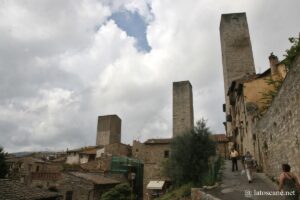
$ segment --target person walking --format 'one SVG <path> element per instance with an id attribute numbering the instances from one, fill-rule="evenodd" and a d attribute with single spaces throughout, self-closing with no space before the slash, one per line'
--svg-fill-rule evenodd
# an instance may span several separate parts
<path id="1" fill-rule="evenodd" d="M 299 196 L 300 184 L 297 176 L 291 172 L 290 171 L 291 167 L 287 164 L 283 164 L 282 167 L 282 172 L 279 177 L 279 190 L 288 192 L 291 195 L 285 195 L 285 199 L 292 200 L 298 200 L 299 198 Z"/>
<path id="2" fill-rule="evenodd" d="M 239 155 L 237 151 L 233 148 L 232 148 L 230 153 L 230 157 L 232 161 L 232 173 L 234 170 L 238 171 L 238 167 L 237 163 L 238 155 Z"/>
<path id="3" fill-rule="evenodd" d="M 253 180 L 252 172 L 254 168 L 254 160 L 252 156 L 248 150 L 246 154 L 244 157 L 244 166 L 247 178 L 249 183 L 251 183 Z"/>

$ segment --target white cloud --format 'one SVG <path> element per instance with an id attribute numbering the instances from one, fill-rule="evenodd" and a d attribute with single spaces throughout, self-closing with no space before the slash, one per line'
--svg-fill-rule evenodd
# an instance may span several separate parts
<path id="1" fill-rule="evenodd" d="M 224 132 L 222 123 L 224 116 L 221 107 L 224 97 L 220 44 L 219 40 L 219 22 L 221 13 L 246 11 L 257 66 L 264 66 L 270 50 L 281 53 L 287 46 L 287 39 L 291 34 L 296 35 L 299 15 L 296 9 L 299 1 L 294 1 L 288 5 L 279 1 L 241 1 L 225 2 L 205 0 L 201 1 L 163 1 L 157 0 L 149 1 L 133 0 L 111 1 L 84 0 L 78 1 L 34 1 L 26 0 L 22 1 L 1 1 L 0 6 L 0 96 L 0 123 L 1 135 L 0 142 L 8 151 L 28 150 L 63 149 L 95 144 L 97 115 L 116 114 L 122 118 L 122 141 L 130 144 L 133 138 L 144 140 L 150 137 L 170 137 L 172 132 L 172 81 L 190 80 L 193 86 L 195 119 L 206 118 L 213 131 Z M 137 51 L 135 38 L 130 37 L 109 18 L 111 14 L 125 9 L 139 13 L 148 21 L 147 38 L 152 50 L 146 53 Z M 274 12 L 270 7 L 277 3 L 283 5 Z M 292 17 L 282 13 L 287 8 L 291 9 Z M 283 30 L 277 27 L 273 15 L 280 24 L 284 24 Z"/>

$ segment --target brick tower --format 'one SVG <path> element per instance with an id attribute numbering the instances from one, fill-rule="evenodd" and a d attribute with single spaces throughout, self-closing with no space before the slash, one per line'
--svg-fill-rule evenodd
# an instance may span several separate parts
<path id="1" fill-rule="evenodd" d="M 116 115 L 107 115 L 105 116 L 99 116 L 98 119 L 97 132 L 96 145 L 106 145 L 116 143 L 120 143 L 121 141 L 121 119 Z"/>
<path id="2" fill-rule="evenodd" d="M 193 102 L 192 86 L 190 82 L 188 81 L 183 81 L 179 82 L 173 82 L 173 137 L 177 136 L 184 133 L 184 132 L 193 128 L 194 124 Z"/>

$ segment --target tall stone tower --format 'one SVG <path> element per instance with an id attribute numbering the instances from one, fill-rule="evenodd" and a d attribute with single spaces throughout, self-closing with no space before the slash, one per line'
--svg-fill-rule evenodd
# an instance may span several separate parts
<path id="1" fill-rule="evenodd" d="M 184 132 L 193 128 L 194 126 L 194 120 L 193 103 L 192 84 L 188 81 L 183 81 L 179 82 L 173 82 L 173 137 L 177 136 L 184 133 Z"/>
<path id="2" fill-rule="evenodd" d="M 220 27 L 220 33 L 222 56 L 223 69 L 224 81 L 225 97 L 226 107 L 226 112 L 227 116 L 231 115 L 229 99 L 226 95 L 232 81 L 236 80 L 248 75 L 255 74 L 255 69 L 253 55 L 248 26 L 247 22 L 246 13 L 234 13 L 230 14 L 222 14 L 221 18 Z M 226 133 L 230 136 L 232 133 L 232 129 L 231 124 L 227 122 L 226 125 L 227 129 Z"/>
<path id="3" fill-rule="evenodd" d="M 232 14 L 222 14 L 220 26 L 220 34 L 221 42 L 222 56 L 224 79 L 225 93 L 227 93 L 228 88 L 233 80 L 239 79 L 248 74 L 255 74 L 255 70 L 252 49 L 249 32 L 246 15 L 246 13 L 234 13 Z"/>
<path id="4" fill-rule="evenodd" d="M 107 115 L 105 116 L 99 116 L 98 119 L 97 132 L 96 145 L 106 145 L 114 143 L 120 143 L 121 141 L 121 119 L 116 115 Z"/>

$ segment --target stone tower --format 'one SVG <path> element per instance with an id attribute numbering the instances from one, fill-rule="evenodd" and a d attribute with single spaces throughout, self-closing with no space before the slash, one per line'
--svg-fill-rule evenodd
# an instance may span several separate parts
<path id="1" fill-rule="evenodd" d="M 220 33 L 222 56 L 223 69 L 224 81 L 225 97 L 226 107 L 226 115 L 230 117 L 231 116 L 229 99 L 226 95 L 232 81 L 245 77 L 245 76 L 255 74 L 255 69 L 253 55 L 248 26 L 247 22 L 246 13 L 234 13 L 230 14 L 222 14 L 221 18 L 220 27 Z M 226 125 L 227 129 L 226 133 L 230 136 L 232 132 L 231 124 L 227 122 Z"/>
<path id="2" fill-rule="evenodd" d="M 184 132 L 193 128 L 194 126 L 194 120 L 193 103 L 192 84 L 188 81 L 183 81 L 179 82 L 173 82 L 173 137 L 177 136 L 184 133 Z"/>
<path id="3" fill-rule="evenodd" d="M 105 116 L 99 116 L 98 119 L 97 132 L 96 145 L 106 145 L 114 143 L 120 143 L 121 141 L 121 119 L 116 115 L 107 115 Z"/>

